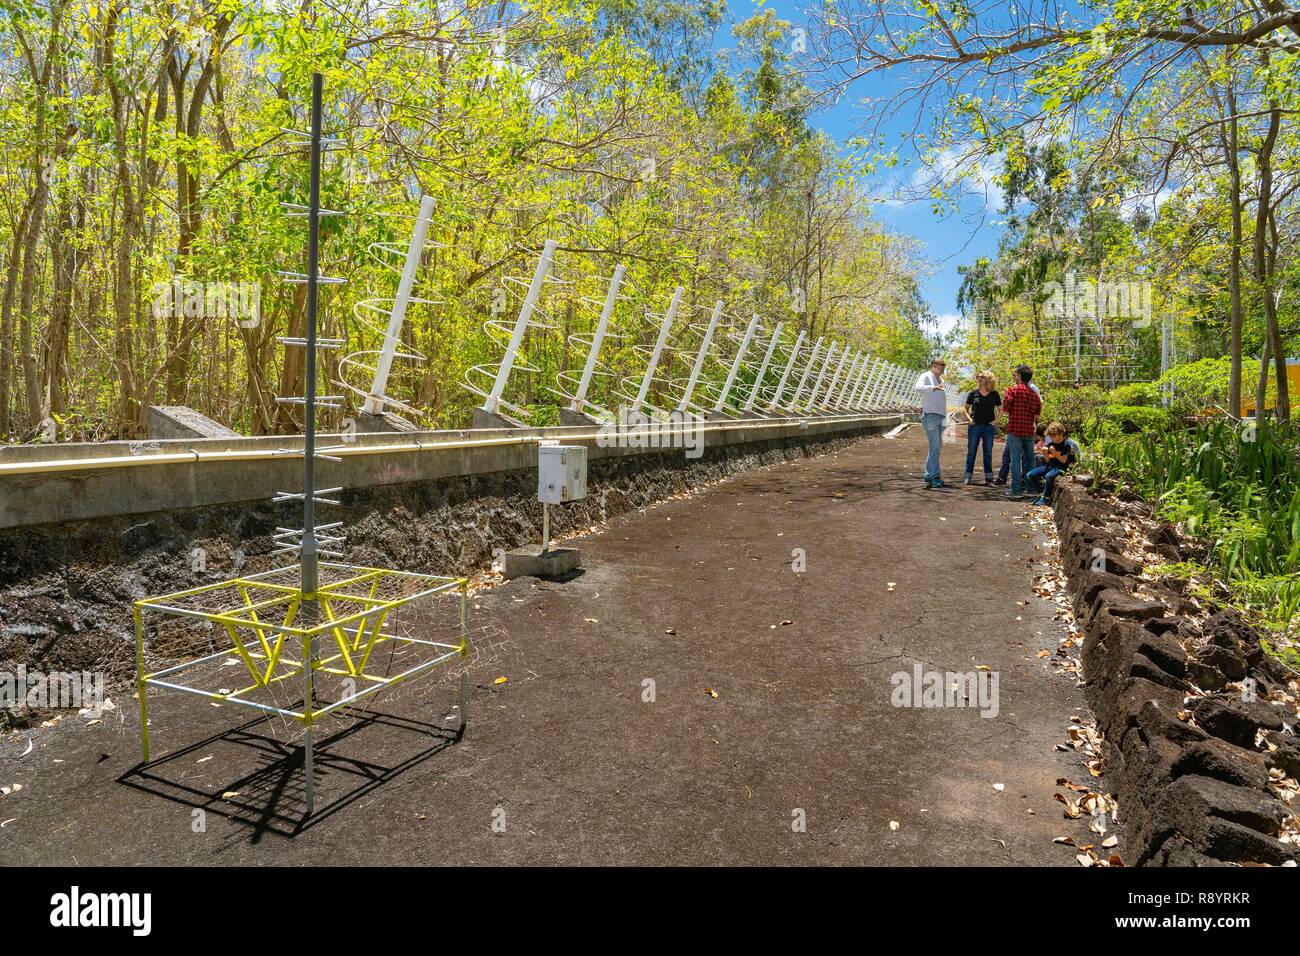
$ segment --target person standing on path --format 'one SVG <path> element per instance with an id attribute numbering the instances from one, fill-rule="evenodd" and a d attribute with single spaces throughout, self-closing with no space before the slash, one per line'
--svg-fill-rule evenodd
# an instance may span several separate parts
<path id="1" fill-rule="evenodd" d="M 1033 371 L 1022 363 L 1014 372 L 1015 382 L 1004 397 L 1003 410 L 1007 417 L 1007 434 L 1006 439 L 1010 452 L 1010 470 L 1011 488 L 1002 496 L 1019 500 L 1024 494 L 1026 474 L 1034 465 L 1034 449 L 1035 423 L 1042 410 L 1042 402 L 1037 392 L 1029 386 Z"/>
<path id="2" fill-rule="evenodd" d="M 965 466 L 965 485 L 973 485 L 973 472 L 977 451 L 983 445 L 983 464 L 985 485 L 991 485 L 994 479 L 992 460 L 992 451 L 996 432 L 995 419 L 1002 400 L 998 392 L 993 388 L 994 378 L 992 371 L 986 370 L 977 376 L 977 388 L 968 393 L 965 402 L 965 410 L 969 420 L 967 456 Z"/>
<path id="3" fill-rule="evenodd" d="M 1001 456 L 998 474 L 993 484 L 1001 486 L 1007 483 L 1010 470 L 1010 443 L 1004 443 L 1004 448 Z M 1040 402 L 1042 397 L 1041 391 L 1036 384 L 1031 382 L 1028 386 L 1039 396 Z M 1036 429 L 1036 434 L 1041 436 L 1041 432 Z"/>
<path id="4" fill-rule="evenodd" d="M 947 420 L 947 395 L 943 377 L 947 364 L 940 356 L 932 360 L 930 370 L 921 374 L 916 381 L 915 388 L 921 394 L 922 422 L 927 438 L 928 446 L 924 477 L 925 487 L 930 488 L 941 488 L 947 486 L 940 477 L 940 455 L 943 433 Z"/>

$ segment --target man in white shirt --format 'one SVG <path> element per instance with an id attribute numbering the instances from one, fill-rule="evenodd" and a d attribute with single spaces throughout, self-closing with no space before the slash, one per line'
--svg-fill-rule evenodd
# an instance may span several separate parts
<path id="1" fill-rule="evenodd" d="M 936 357 L 932 362 L 930 369 L 919 376 L 914 386 L 922 398 L 922 423 L 927 437 L 928 447 L 924 477 L 926 488 L 938 488 L 947 487 L 940 477 L 940 452 L 942 445 L 942 436 L 947 420 L 947 393 L 943 378 L 947 363 L 940 357 Z"/>

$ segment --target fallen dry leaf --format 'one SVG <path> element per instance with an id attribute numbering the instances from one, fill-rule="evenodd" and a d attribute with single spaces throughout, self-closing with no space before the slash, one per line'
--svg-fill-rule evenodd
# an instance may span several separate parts
<path id="1" fill-rule="evenodd" d="M 711 698 L 716 699 L 720 696 L 714 689 L 710 687 L 706 687 L 704 690 Z"/>
<path id="2" fill-rule="evenodd" d="M 500 676 L 494 680 L 494 685 L 500 685 L 505 683 L 508 681 L 508 677 L 504 676 Z"/>

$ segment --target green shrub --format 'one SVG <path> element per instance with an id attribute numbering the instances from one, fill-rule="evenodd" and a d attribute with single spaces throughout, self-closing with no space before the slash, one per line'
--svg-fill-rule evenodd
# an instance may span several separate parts
<path id="1" fill-rule="evenodd" d="M 1086 422 L 1107 403 L 1106 393 L 1100 387 L 1088 385 L 1071 388 L 1050 389 L 1044 397 L 1041 420 L 1046 423 L 1058 421 L 1065 425 L 1070 434 L 1077 437 L 1086 436 Z"/>
<path id="2" fill-rule="evenodd" d="M 1173 367 L 1158 380 L 1157 387 L 1170 387 L 1172 394 L 1169 410 L 1180 416 L 1192 415 L 1211 410 L 1216 406 L 1226 409 L 1229 403 L 1229 391 L 1231 372 L 1231 358 L 1208 358 Z M 1243 391 L 1253 393 L 1253 384 L 1258 373 L 1257 363 L 1253 371 L 1246 374 Z"/>
<path id="3" fill-rule="evenodd" d="M 1153 407 L 1159 404 L 1159 391 L 1154 383 L 1138 382 L 1119 386 L 1109 392 L 1109 404 L 1124 406 Z"/>
<path id="4" fill-rule="evenodd" d="M 1175 428 L 1164 431 L 1101 437 L 1088 459 L 1098 473 L 1129 480 L 1137 492 L 1155 503 L 1158 516 L 1176 523 L 1206 544 L 1208 570 L 1217 578 L 1216 593 L 1279 632 L 1300 627 L 1300 435 L 1294 427 L 1264 420 L 1247 431 L 1220 417 L 1190 429 Z M 1105 428 L 1115 428 L 1133 409 L 1123 408 L 1123 415 L 1105 421 Z M 1279 642 L 1274 652 L 1280 652 L 1286 645 Z"/>
<path id="5" fill-rule="evenodd" d="M 1169 413 L 1163 409 L 1150 407 L 1107 404 L 1096 412 L 1085 424 L 1085 432 L 1092 437 L 1110 437 L 1143 433 L 1152 433 L 1166 431 L 1173 427 L 1173 421 Z"/>

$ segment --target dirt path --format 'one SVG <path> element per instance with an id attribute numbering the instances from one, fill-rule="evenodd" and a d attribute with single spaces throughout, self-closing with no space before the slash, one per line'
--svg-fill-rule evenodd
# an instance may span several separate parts
<path id="1" fill-rule="evenodd" d="M 588 571 L 565 585 L 516 580 L 477 598 L 479 620 L 503 628 L 516 647 L 497 673 L 479 673 L 466 738 L 453 746 L 431 731 L 454 698 L 448 685 L 377 707 L 390 717 L 360 725 L 328 746 L 320 762 L 317 818 L 295 834 L 300 777 L 253 728 L 222 734 L 240 716 L 187 698 L 158 697 L 150 722 L 160 765 L 145 775 L 130 772 L 139 755 L 132 701 L 93 727 L 78 719 L 0 740 L 0 784 L 22 783 L 22 791 L 0 799 L 0 852 L 4 863 L 648 863 L 1069 864 L 1074 857 L 1051 838 L 1070 831 L 1053 799 L 1057 777 L 1085 778 L 1076 756 L 1055 750 L 1082 693 L 1035 656 L 1057 644 L 1051 609 L 1029 589 L 1038 537 L 1009 517 L 1024 510 L 982 487 L 926 491 L 920 481 L 923 439 L 913 427 L 898 440 L 870 439 L 823 458 L 773 466 L 613 522 L 607 530 L 582 540 Z M 924 670 L 969 671 L 984 665 L 999 676 L 998 714 L 984 719 L 977 708 L 904 709 L 891 705 L 892 674 Z M 959 472 L 958 445 L 945 448 L 949 475 Z M 793 549 L 806 552 L 806 572 L 792 571 Z M 195 806 L 206 809 L 204 832 L 195 832 Z"/>

